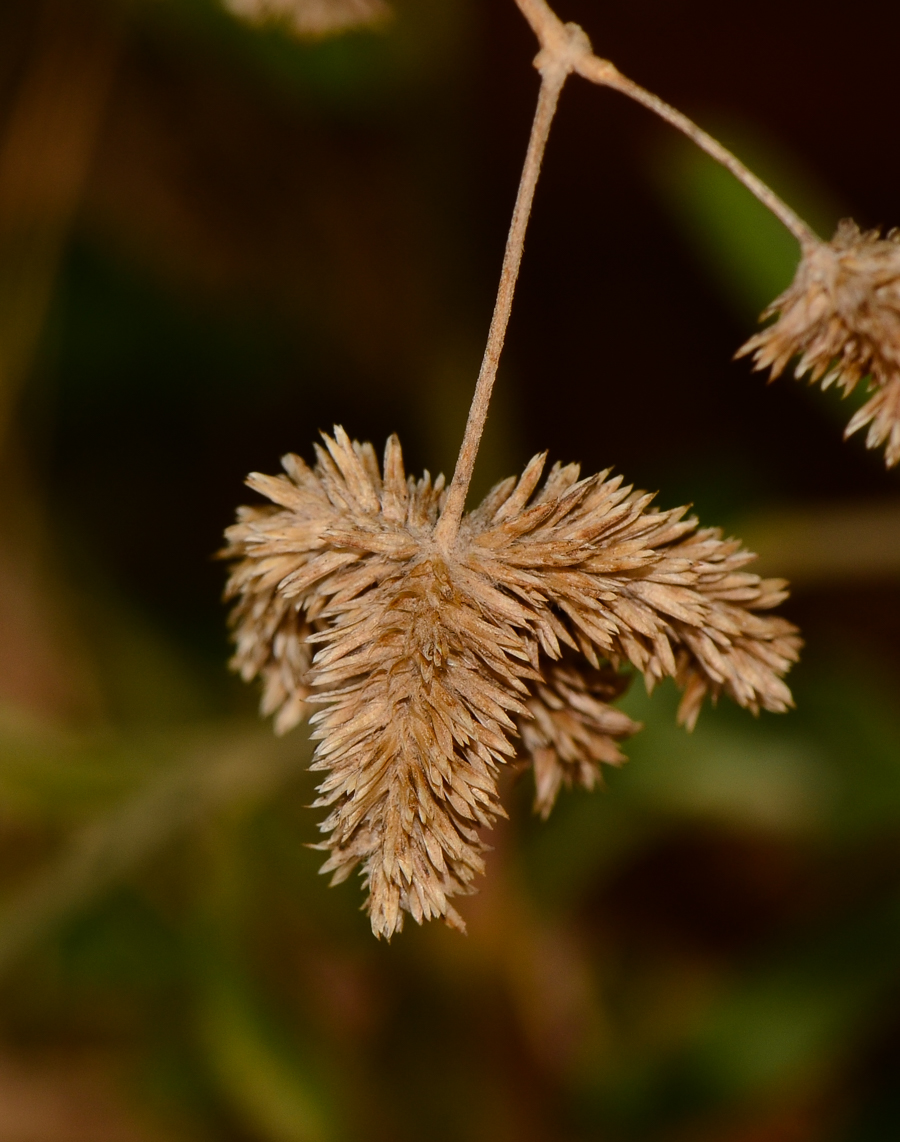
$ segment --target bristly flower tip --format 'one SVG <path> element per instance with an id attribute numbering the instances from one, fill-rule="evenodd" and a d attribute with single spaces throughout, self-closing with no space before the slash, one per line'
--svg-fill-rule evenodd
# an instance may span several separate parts
<path id="1" fill-rule="evenodd" d="M 518 719 L 517 725 L 521 738 L 521 752 L 533 767 L 535 788 L 534 809 L 544 820 L 549 816 L 561 787 L 579 786 L 589 791 L 602 781 L 600 770 L 601 763 L 619 767 L 626 759 L 616 743 L 637 733 L 643 727 L 610 703 L 623 694 L 631 678 L 607 665 L 599 671 L 568 651 L 561 662 L 541 660 L 542 680 L 531 684 L 531 693 L 526 704 L 530 717 Z"/>
<path id="2" fill-rule="evenodd" d="M 894 230 L 882 239 L 878 230 L 862 232 L 853 220 L 842 220 L 831 242 L 807 243 L 793 283 L 763 312 L 763 319 L 778 314 L 777 320 L 749 339 L 736 355 L 753 354 L 755 369 L 769 369 L 772 380 L 781 374 L 791 359 L 800 357 L 794 373 L 797 378 L 808 375 L 811 383 L 820 382 L 824 389 L 835 383 L 847 396 L 863 378 L 867 378 L 872 395 L 850 420 L 844 435 L 849 436 L 869 424 L 866 442 L 868 449 L 885 445 L 885 462 L 889 468 L 900 462 L 900 231 Z"/>
<path id="3" fill-rule="evenodd" d="M 594 785 L 600 763 L 620 764 L 617 744 L 640 727 L 609 704 L 625 687 L 617 669 L 628 662 L 644 675 L 648 688 L 669 675 L 684 689 L 679 720 L 692 727 L 705 697 L 725 692 L 747 709 L 785 711 L 793 702 L 782 677 L 798 656 L 799 640 L 792 624 L 767 612 L 785 597 L 783 580 L 764 580 L 744 568 L 754 557 L 716 530 L 700 530 L 683 508 L 664 512 L 607 472 L 581 480 L 577 465 L 554 466 L 542 481 L 545 456 L 534 457 L 520 478 L 502 481 L 466 516 L 450 549 L 436 546 L 433 535 L 446 496 L 443 479 L 407 477 L 397 437 L 388 440 L 381 469 L 371 445 L 354 443 L 337 427 L 311 469 L 295 454 L 284 457 L 285 476 L 249 476 L 248 484 L 272 503 L 240 510 L 224 553 L 235 561 L 228 585 L 236 650 L 232 665 L 246 678 L 262 677 L 264 713 L 275 713 L 277 729 L 286 730 L 313 708 L 314 769 L 324 774 L 317 804 L 330 810 L 321 827 L 330 856 L 323 867 L 337 884 L 360 866 L 368 894 L 366 905 L 375 935 L 391 938 L 408 911 L 418 922 L 435 916 L 462 928 L 450 898 L 471 891 L 486 849 L 482 834 L 503 812 L 496 789 L 499 772 L 520 754 L 534 763 L 537 810 L 546 816 L 561 785 Z"/>

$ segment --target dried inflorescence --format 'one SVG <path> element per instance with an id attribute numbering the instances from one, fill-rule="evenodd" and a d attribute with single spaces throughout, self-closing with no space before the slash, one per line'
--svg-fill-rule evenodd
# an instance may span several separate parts
<path id="1" fill-rule="evenodd" d="M 274 729 L 277 734 L 283 734 L 298 725 L 309 713 L 311 646 L 309 639 L 313 631 L 302 610 L 276 590 L 277 583 L 242 595 L 231 614 L 237 648 L 232 664 L 247 683 L 259 676 L 263 685 L 261 712 L 264 716 L 275 715 Z M 261 513 L 259 509 L 241 508 L 238 516 L 244 524 Z"/>
<path id="2" fill-rule="evenodd" d="M 449 898 L 469 890 L 484 861 L 480 831 L 503 813 L 497 794 L 497 773 L 521 751 L 535 762 L 539 811 L 548 812 L 560 784 L 593 784 L 599 762 L 620 762 L 616 743 L 639 727 L 607 704 L 623 687 L 615 672 L 627 662 L 642 672 L 649 686 L 670 675 L 684 687 L 681 719 L 692 725 L 705 695 L 725 691 L 746 708 L 784 711 L 792 702 L 782 676 L 797 657 L 799 641 L 792 625 L 765 612 L 784 597 L 784 584 L 743 570 L 753 556 L 676 510 L 663 512 L 607 472 L 582 480 L 577 465 L 554 466 L 541 485 L 545 457 L 534 458 L 520 478 L 503 481 L 467 516 L 448 549 L 438 546 L 434 532 L 445 497 L 442 479 L 406 477 L 397 438 L 388 440 L 382 473 L 370 444 L 358 445 L 337 428 L 311 470 L 297 455 L 284 457 L 285 476 L 252 475 L 247 482 L 273 504 L 241 509 L 225 555 L 236 560 L 229 583 L 237 651 L 232 664 L 247 678 L 262 676 L 265 712 L 276 712 L 280 729 L 295 723 L 310 703 L 317 747 L 312 768 L 325 773 L 317 804 L 331 809 L 322 827 L 334 883 L 362 866 L 374 932 L 389 937 L 402 926 L 403 912 L 462 926 Z"/>
<path id="3" fill-rule="evenodd" d="M 384 0 L 226 0 L 227 5 L 237 16 L 258 22 L 277 21 L 285 23 L 294 34 L 302 37 L 317 38 L 379 23 L 390 15 L 390 10 Z"/>
<path id="4" fill-rule="evenodd" d="M 763 313 L 763 318 L 779 314 L 777 320 L 750 339 L 738 352 L 739 356 L 753 353 L 755 369 L 770 368 L 772 378 L 778 377 L 792 358 L 800 357 L 794 373 L 798 379 L 808 373 L 811 384 L 821 380 L 823 389 L 834 383 L 848 395 L 862 379 L 868 377 L 872 396 L 847 424 L 846 437 L 868 424 L 867 447 L 874 448 L 886 444 L 885 458 L 888 468 L 900 462 L 900 231 L 892 231 L 883 239 L 877 230 L 862 232 L 851 219 L 842 220 L 831 243 L 807 244 L 793 284 Z"/>
<path id="5" fill-rule="evenodd" d="M 535 786 L 534 810 L 544 819 L 549 816 L 561 787 L 577 786 L 591 791 L 601 780 L 600 763 L 618 766 L 626 760 L 616 744 L 641 730 L 641 726 L 610 703 L 622 695 L 631 679 L 608 666 L 598 670 L 578 660 L 568 651 L 561 662 L 541 660 L 541 680 L 533 683 L 526 705 L 529 717 L 516 719 L 521 739 L 521 751 L 533 766 Z"/>

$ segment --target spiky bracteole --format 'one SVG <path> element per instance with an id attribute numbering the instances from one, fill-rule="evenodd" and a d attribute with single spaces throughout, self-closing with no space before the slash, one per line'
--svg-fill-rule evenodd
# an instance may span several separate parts
<path id="1" fill-rule="evenodd" d="M 885 463 L 888 468 L 896 466 L 900 460 L 900 370 L 884 383 L 875 385 L 873 393 L 862 407 L 852 417 L 845 430 L 845 439 L 867 425 L 866 448 L 873 449 L 885 445 Z"/>
<path id="2" fill-rule="evenodd" d="M 772 380 L 781 374 L 791 360 L 799 357 L 795 377 L 809 376 L 810 383 L 820 382 L 824 389 L 835 383 L 847 395 L 867 376 L 873 395 L 848 423 L 845 437 L 870 424 L 866 444 L 871 449 L 886 444 L 885 459 L 888 468 L 900 462 L 900 231 L 893 230 L 883 239 L 877 229 L 863 233 L 851 219 L 842 220 L 831 242 L 806 246 L 793 283 L 763 312 L 762 319 L 777 315 L 777 320 L 749 339 L 736 356 L 752 354 L 756 370 L 769 369 Z"/>
<path id="3" fill-rule="evenodd" d="M 535 786 L 534 810 L 544 819 L 549 816 L 561 787 L 580 787 L 590 791 L 601 781 L 600 764 L 619 766 L 627 759 L 616 744 L 641 730 L 641 725 L 610 704 L 624 693 L 631 679 L 608 666 L 598 670 L 568 652 L 561 662 L 541 660 L 542 680 L 532 683 L 526 705 L 530 717 L 517 719 L 522 752 L 533 766 Z"/>
<path id="4" fill-rule="evenodd" d="M 229 594 L 241 594 L 230 618 L 237 647 L 229 665 L 248 681 L 260 676 L 263 685 L 260 709 L 262 716 L 275 715 L 275 732 L 282 735 L 301 722 L 309 712 L 311 649 L 309 641 L 312 629 L 295 602 L 284 598 L 272 588 L 243 591 L 233 579 Z"/>
<path id="5" fill-rule="evenodd" d="M 757 714 L 761 709 L 782 714 L 794 705 L 783 677 L 797 660 L 802 643 L 796 627 L 782 617 L 767 613 L 787 598 L 787 582 L 782 579 L 761 579 L 757 574 L 744 570 L 756 557 L 735 539 L 723 539 L 720 529 L 701 529 L 681 541 L 672 552 L 689 560 L 695 580 L 694 588 L 703 617 L 699 623 L 672 614 L 671 623 L 676 649 L 675 681 L 684 690 L 678 713 L 679 723 L 693 729 L 707 694 L 715 701 L 723 691 L 738 704 Z"/>
<path id="6" fill-rule="evenodd" d="M 676 510 L 663 512 L 607 472 L 582 480 L 577 465 L 554 466 L 539 489 L 545 457 L 535 457 L 520 478 L 503 481 L 469 514 L 447 550 L 435 543 L 435 528 L 443 502 L 443 480 L 407 478 L 396 437 L 386 444 L 383 475 L 370 445 L 356 444 L 337 428 L 312 470 L 293 454 L 284 459 L 285 477 L 251 476 L 247 482 L 276 506 L 241 510 L 225 554 L 237 560 L 227 590 L 234 599 L 235 664 L 247 678 L 260 673 L 265 685 L 264 702 L 287 726 L 306 702 L 321 707 L 312 719 L 317 746 L 312 768 L 325 773 L 318 803 L 331 809 L 323 828 L 334 883 L 362 867 L 373 931 L 390 938 L 408 910 L 417 921 L 437 916 L 462 926 L 449 898 L 470 890 L 486 848 L 479 832 L 503 813 L 497 797 L 497 773 L 516 753 L 521 728 L 545 787 L 540 809 L 552 803 L 547 755 L 534 750 L 553 748 L 562 770 L 557 783 L 593 783 L 599 761 L 619 762 L 613 740 L 633 733 L 635 724 L 607 707 L 593 670 L 614 688 L 610 669 L 630 661 L 651 685 L 669 675 L 686 688 L 681 718 L 693 725 L 705 694 L 725 691 L 744 707 L 781 711 L 792 703 L 781 677 L 798 654 L 796 631 L 785 620 L 759 613 L 782 599 L 784 584 L 742 570 L 753 556 Z M 557 667 L 564 650 L 574 658 Z"/>

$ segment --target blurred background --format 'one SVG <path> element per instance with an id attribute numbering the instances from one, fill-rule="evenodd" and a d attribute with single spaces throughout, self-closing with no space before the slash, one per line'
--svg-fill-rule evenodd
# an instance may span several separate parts
<path id="1" fill-rule="evenodd" d="M 674 729 L 675 689 L 647 696 L 636 683 L 623 705 L 646 725 L 602 794 L 564 794 L 547 825 L 532 818 L 530 777 L 509 778 L 487 878 L 461 906 L 470 934 L 411 924 L 389 947 L 372 939 L 355 880 L 329 892 L 307 844 L 318 839 L 305 731 L 277 740 L 256 715 L 257 693 L 228 674 L 222 566 L 213 560 L 251 469 L 273 472 L 286 449 L 309 456 L 317 431 L 337 423 L 377 446 L 398 430 L 411 468 L 451 471 L 483 343 L 536 90 L 534 41 L 511 0 L 395 0 L 378 26 L 305 41 L 283 25 L 254 26 L 211 0 L 4 0 L 0 16 L 0 1142 L 450 1142 L 888 1142 L 900 1132 L 900 484 L 858 440 L 840 440 L 853 404 L 784 379 L 770 386 L 731 356 L 793 273 L 797 247 L 728 176 L 623 97 L 571 81 L 552 136 L 475 492 L 520 468 L 533 452 L 608 467 L 746 538 L 765 570 L 794 580 L 786 614 L 802 626 L 808 647 L 792 676 L 797 712 L 757 719 L 728 705 L 704 713 L 693 736 Z M 827 236 L 845 213 L 865 226 L 900 224 L 900 153 L 895 145 L 897 7 L 823 0 L 566 0 L 559 14 L 584 24 L 599 53 L 716 132 Z M 351 19 L 366 2 L 295 0 L 297 21 Z"/>

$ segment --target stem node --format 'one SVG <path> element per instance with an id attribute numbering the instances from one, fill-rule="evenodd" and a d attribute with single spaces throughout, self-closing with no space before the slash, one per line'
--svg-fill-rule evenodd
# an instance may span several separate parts
<path id="1" fill-rule="evenodd" d="M 575 72 L 591 82 L 617 90 L 651 110 L 690 139 L 743 183 L 795 236 L 805 252 L 821 241 L 802 219 L 734 155 L 682 113 L 621 74 L 610 61 L 596 56 L 586 33 L 576 23 L 563 24 L 545 0 L 515 0 L 539 40 L 540 50 L 533 61 L 542 78 L 537 106 L 506 247 L 492 320 L 460 451 L 445 503 L 433 535 L 439 549 L 447 553 L 456 542 L 505 336 L 524 247 L 524 240 L 542 159 L 559 96 L 568 75 Z"/>

